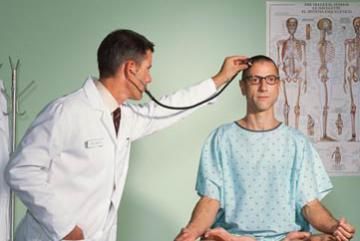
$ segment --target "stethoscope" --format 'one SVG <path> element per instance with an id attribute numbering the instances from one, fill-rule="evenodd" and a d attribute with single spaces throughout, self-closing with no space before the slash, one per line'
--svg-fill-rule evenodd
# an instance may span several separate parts
<path id="1" fill-rule="evenodd" d="M 197 103 L 187 106 L 172 106 L 166 105 L 158 101 L 151 93 L 148 89 L 145 89 L 145 92 L 151 100 L 155 102 L 158 105 L 165 108 L 175 110 L 186 110 L 194 108 L 212 100 L 221 94 L 228 86 L 232 81 L 235 78 L 233 78 L 225 84 L 218 92 L 207 98 Z"/>
<path id="2" fill-rule="evenodd" d="M 144 92 L 148 95 L 148 97 L 158 105 L 164 108 L 175 110 L 186 110 L 194 108 L 199 106 L 203 104 L 212 100 L 218 96 L 228 87 L 235 77 L 236 75 L 226 83 L 221 89 L 211 96 L 197 103 L 187 106 L 170 106 L 162 103 L 156 99 L 146 87 Z M 249 65 L 247 66 L 251 66 L 252 64 L 250 60 L 248 58 L 245 63 Z M 135 76 L 135 73 L 132 73 L 136 79 L 137 79 L 145 86 L 144 82 Z M 130 82 L 140 91 L 136 84 L 131 81 Z"/>

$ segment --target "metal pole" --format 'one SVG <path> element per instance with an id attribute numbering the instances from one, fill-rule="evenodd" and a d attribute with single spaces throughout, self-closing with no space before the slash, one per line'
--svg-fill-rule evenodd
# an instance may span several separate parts
<path id="1" fill-rule="evenodd" d="M 16 126 L 17 104 L 17 70 L 19 66 L 19 60 L 17 61 L 16 66 L 14 66 L 12 61 L 10 57 L 9 56 L 10 67 L 11 65 L 12 75 L 11 79 L 12 83 L 11 90 L 12 107 L 11 124 L 11 154 L 15 151 L 16 143 Z M 15 198 L 14 194 L 12 190 L 10 190 L 10 241 L 14 241 L 14 231 L 15 211 Z"/>
<path id="2" fill-rule="evenodd" d="M 9 57 L 10 64 L 12 73 L 11 78 L 11 103 L 12 107 L 11 122 L 11 129 L 10 136 L 11 142 L 10 155 L 13 154 L 16 148 L 16 144 L 17 124 L 16 126 L 17 120 L 17 115 L 24 115 L 26 112 L 20 112 L 18 106 L 19 99 L 34 85 L 35 81 L 31 81 L 31 83 L 26 86 L 24 90 L 20 92 L 20 94 L 17 93 L 17 72 L 20 64 L 20 60 L 17 60 L 16 65 L 13 64 L 11 57 Z M 9 230 L 10 231 L 9 236 L 9 241 L 14 241 L 14 237 L 15 211 L 15 197 L 14 192 L 10 189 L 9 217 L 10 221 Z"/>

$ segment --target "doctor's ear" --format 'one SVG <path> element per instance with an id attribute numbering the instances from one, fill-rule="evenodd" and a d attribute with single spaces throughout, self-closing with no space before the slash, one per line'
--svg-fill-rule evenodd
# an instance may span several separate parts
<path id="1" fill-rule="evenodd" d="M 137 71 L 137 67 L 136 62 L 132 60 L 129 60 L 125 62 L 124 67 L 124 71 L 126 75 L 127 76 L 131 75 L 131 76 L 135 75 Z"/>

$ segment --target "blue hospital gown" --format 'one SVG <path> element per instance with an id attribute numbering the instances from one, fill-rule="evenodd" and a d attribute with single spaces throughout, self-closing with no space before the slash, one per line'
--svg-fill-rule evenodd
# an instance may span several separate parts
<path id="1" fill-rule="evenodd" d="M 306 203 L 315 199 L 321 200 L 332 189 L 332 185 L 318 154 L 312 145 L 303 134 L 294 129 L 282 124 L 271 130 L 263 131 L 254 131 L 243 128 L 235 122 L 221 126 L 212 132 L 203 146 L 197 178 L 196 189 L 200 196 L 206 196 L 218 200 L 221 205 L 213 227 L 222 227 L 234 235 L 249 235 L 254 237 L 258 240 L 281 240 L 288 232 L 296 230 L 309 230 L 309 224 L 302 218 L 301 209 Z"/>

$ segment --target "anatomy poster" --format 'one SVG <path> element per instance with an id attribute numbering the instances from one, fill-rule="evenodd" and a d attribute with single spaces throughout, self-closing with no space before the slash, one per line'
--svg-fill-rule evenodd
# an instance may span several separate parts
<path id="1" fill-rule="evenodd" d="M 308 136 L 314 143 L 320 155 L 329 174 L 334 176 L 345 175 L 360 175 L 360 3 L 322 2 L 267 2 L 267 54 L 274 59 L 279 67 L 282 84 L 282 88 L 276 108 L 276 114 L 278 118 L 288 125 L 298 129 Z"/>

